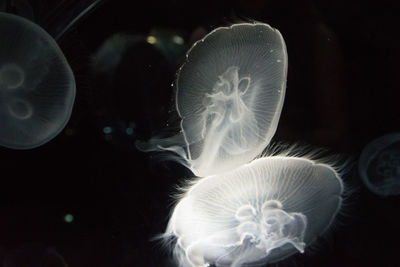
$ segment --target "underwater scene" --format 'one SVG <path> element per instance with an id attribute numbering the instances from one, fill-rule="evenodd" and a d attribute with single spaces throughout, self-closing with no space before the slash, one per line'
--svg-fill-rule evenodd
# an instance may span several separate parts
<path id="1" fill-rule="evenodd" d="M 395 1 L 251 0 L 192 1 L 174 0 L 125 1 L 121 0 L 0 0 L 0 225 L 0 267 L 279 267 L 325 266 L 330 267 L 399 266 L 400 154 L 400 114 L 396 64 L 400 61 Z"/>

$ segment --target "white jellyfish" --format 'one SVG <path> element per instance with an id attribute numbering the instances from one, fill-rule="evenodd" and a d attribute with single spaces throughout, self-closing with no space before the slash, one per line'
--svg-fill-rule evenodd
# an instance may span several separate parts
<path id="1" fill-rule="evenodd" d="M 378 195 L 383 196 L 391 196 L 400 194 L 400 133 L 394 133 L 385 135 L 374 140 L 365 147 L 361 154 L 359 161 L 359 172 L 362 180 L 369 190 Z"/>
<path id="2" fill-rule="evenodd" d="M 276 130 L 283 103 L 286 85 L 287 67 L 287 56 L 285 43 L 279 31 L 261 23 L 242 23 L 226 27 L 218 28 L 193 45 L 186 56 L 186 61 L 178 72 L 175 84 L 176 90 L 176 107 L 181 119 L 181 135 L 170 139 L 161 139 L 153 138 L 147 147 L 141 146 L 143 150 L 154 150 L 161 149 L 173 151 L 179 155 L 185 165 L 190 168 L 195 175 L 204 176 L 224 172 L 248 162 L 260 154 L 270 141 Z"/>
<path id="3" fill-rule="evenodd" d="M 251 264 L 274 263 L 290 256 L 298 251 L 303 252 L 306 245 L 310 244 L 330 226 L 341 206 L 343 187 L 342 182 L 336 170 L 328 165 L 304 158 L 278 156 L 257 159 L 230 172 L 199 179 L 189 186 L 174 209 L 166 231 L 163 237 L 168 240 L 171 236 L 177 238 L 175 245 L 176 256 L 180 266 L 206 266 L 211 263 L 217 266 L 229 266 L 236 267 Z"/>
<path id="4" fill-rule="evenodd" d="M 28 149 L 40 146 L 56 136 L 64 127 L 70 118 L 75 96 L 75 81 L 72 71 L 59 47 L 52 37 L 37 25 L 21 17 L 14 15 L 0 12 L 0 35 L 2 39 L 0 47 L 0 146 L 16 149 Z"/>
<path id="5" fill-rule="evenodd" d="M 140 146 L 149 150 L 161 149 L 173 151 L 181 157 L 181 162 L 199 177 L 189 181 L 184 193 L 178 199 L 165 233 L 161 237 L 167 242 L 172 242 L 174 253 L 179 265 L 184 267 L 225 266 L 237 267 L 277 262 L 303 250 L 329 228 L 340 208 L 342 201 L 343 185 L 337 170 L 329 165 L 304 157 L 285 155 L 258 158 L 275 133 L 282 108 L 286 85 L 287 59 L 285 44 L 280 32 L 263 23 L 242 23 L 216 29 L 194 45 L 188 52 L 186 61 L 178 73 L 176 83 L 176 107 L 181 119 L 181 135 L 166 139 L 152 138 L 148 147 Z"/>

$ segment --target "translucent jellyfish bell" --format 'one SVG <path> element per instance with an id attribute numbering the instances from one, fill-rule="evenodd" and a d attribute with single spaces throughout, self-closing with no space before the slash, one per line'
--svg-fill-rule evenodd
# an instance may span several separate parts
<path id="1" fill-rule="evenodd" d="M 23 18 L 13 15 L 0 12 L 0 34 L 1 38 L 0 51 L 0 146 L 16 149 L 30 149 L 41 145 L 53 138 L 64 128 L 70 117 L 75 96 L 75 82 L 73 74 L 62 52 L 52 37 L 37 25 Z"/>
<path id="2" fill-rule="evenodd" d="M 175 250 L 177 259 L 181 266 L 190 266 L 197 267 L 213 264 L 217 266 L 229 266 L 236 267 L 251 264 L 261 264 L 277 262 L 299 251 L 301 252 L 329 227 L 341 206 L 343 186 L 338 174 L 334 169 L 327 165 L 302 158 L 277 156 L 257 159 L 252 162 L 230 172 L 199 179 L 189 187 L 176 206 L 171 217 L 164 237 L 168 240 L 171 236 L 177 238 Z"/>
<path id="3" fill-rule="evenodd" d="M 175 83 L 176 89 L 176 107 L 181 119 L 181 137 L 169 139 L 151 139 L 149 150 L 163 149 L 175 151 L 184 159 L 184 163 L 198 176 L 205 176 L 224 172 L 241 165 L 247 163 L 259 155 L 270 141 L 276 130 L 282 107 L 285 93 L 287 70 L 287 56 L 285 43 L 279 31 L 266 24 L 258 23 L 242 23 L 226 27 L 218 28 L 210 33 L 192 47 L 187 54 L 186 61 L 180 69 Z"/>
<path id="4" fill-rule="evenodd" d="M 378 195 L 383 196 L 400 195 L 400 136 L 399 132 L 394 134 L 390 134 L 377 138 L 365 147 L 361 154 L 359 162 L 359 172 L 362 180 L 369 190 Z"/>

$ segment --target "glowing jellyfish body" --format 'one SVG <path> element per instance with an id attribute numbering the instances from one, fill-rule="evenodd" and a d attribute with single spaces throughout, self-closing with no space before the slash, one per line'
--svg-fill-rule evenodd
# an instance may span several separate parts
<path id="1" fill-rule="evenodd" d="M 197 176 L 201 177 L 190 183 L 188 187 L 175 206 L 166 231 L 162 236 L 166 241 L 175 240 L 173 251 L 180 266 L 204 267 L 209 265 L 237 267 L 277 262 L 286 258 L 297 252 L 301 252 L 329 227 L 341 207 L 343 188 L 342 182 L 335 168 L 305 158 L 284 156 L 273 156 L 256 159 L 270 142 L 276 130 L 284 99 L 287 70 L 287 55 L 284 40 L 278 31 L 263 23 L 243 23 L 214 30 L 189 50 L 186 61 L 178 73 L 176 83 L 176 107 L 181 119 L 181 134 L 172 138 L 162 139 L 153 138 L 146 149 L 150 150 L 161 149 L 173 151 L 181 157 L 181 162 Z"/>
<path id="2" fill-rule="evenodd" d="M 238 168 L 233 171 L 200 179 L 190 186 L 174 209 L 165 237 L 173 236 L 177 237 L 176 248 L 178 260 L 182 266 L 205 266 L 210 263 L 219 266 L 237 266 L 275 262 L 283 259 L 299 251 L 303 252 L 304 248 L 325 231 L 331 224 L 341 205 L 343 186 L 338 174 L 334 169 L 327 165 L 302 158 L 277 156 L 257 159 L 250 163 Z"/>
<path id="3" fill-rule="evenodd" d="M 227 171 L 249 162 L 262 152 L 271 139 L 276 130 L 283 103 L 285 93 L 287 69 L 287 57 L 285 43 L 280 33 L 268 25 L 259 23 L 252 24 L 244 23 L 226 27 L 218 28 L 207 35 L 190 49 L 186 57 L 186 61 L 179 70 L 175 84 L 176 88 L 176 107 L 181 119 L 182 141 L 174 147 L 168 145 L 168 140 L 152 140 L 153 149 L 159 148 L 176 151 L 184 160 L 186 165 L 198 176 L 206 176 Z"/>
<path id="4" fill-rule="evenodd" d="M 73 74 L 62 52 L 54 40 L 42 28 L 27 20 L 17 16 L 0 12 L 0 35 L 2 39 L 0 47 L 0 145 L 15 149 L 27 149 L 40 146 L 56 136 L 64 127 L 70 117 L 75 96 L 75 82 Z"/>
<path id="5" fill-rule="evenodd" d="M 362 179 L 367 188 L 377 195 L 385 196 L 396 195 L 400 195 L 400 134 L 389 134 L 376 139 L 365 147 L 365 148 L 361 154 L 359 162 L 359 172 Z"/>

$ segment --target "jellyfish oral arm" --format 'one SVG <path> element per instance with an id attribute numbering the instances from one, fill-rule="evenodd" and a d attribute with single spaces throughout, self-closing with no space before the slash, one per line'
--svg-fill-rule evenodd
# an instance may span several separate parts
<path id="1" fill-rule="evenodd" d="M 202 178 L 198 178 L 196 182 L 190 184 L 187 190 L 174 209 L 167 228 L 166 236 L 176 238 L 176 251 L 181 251 L 177 261 L 183 266 L 204 266 L 208 263 L 218 266 L 242 266 L 248 264 L 271 263 L 287 258 L 297 252 L 303 253 L 306 246 L 312 242 L 329 227 L 341 204 L 342 183 L 334 169 L 324 164 L 319 164 L 311 160 L 295 157 L 275 156 L 260 158 L 223 174 L 214 175 Z"/>
<path id="2" fill-rule="evenodd" d="M 305 246 L 303 241 L 307 223 L 307 217 L 300 213 L 288 213 L 281 209 L 282 207 L 279 201 L 271 200 L 264 203 L 260 211 L 250 205 L 245 205 L 239 208 L 236 213 L 236 220 L 232 223 L 230 228 L 217 230 L 219 226 L 214 225 L 210 222 L 206 224 L 204 222 L 198 223 L 191 221 L 190 223 L 182 221 L 176 221 L 178 228 L 174 227 L 175 231 L 174 235 L 181 236 L 176 243 L 186 251 L 185 256 L 185 260 L 192 266 L 204 266 L 209 262 L 214 262 L 219 266 L 228 263 L 232 266 L 241 266 L 246 263 L 260 261 L 268 258 L 274 249 L 291 246 L 303 254 Z M 183 206 L 179 207 L 180 218 L 184 220 L 191 217 L 188 205 L 191 201 L 185 199 Z M 188 229 L 182 231 L 181 226 Z"/>
<path id="3" fill-rule="evenodd" d="M 261 154 L 276 130 L 284 99 L 287 70 L 287 56 L 285 43 L 279 32 L 268 25 L 260 23 L 242 23 L 216 29 L 194 44 L 186 55 L 186 60 L 179 70 L 174 85 L 176 89 L 175 100 L 177 115 L 181 118 L 180 131 L 177 135 L 172 137 L 161 133 L 156 137 L 151 139 L 146 146 L 143 142 L 139 142 L 138 149 L 146 151 L 156 151 L 163 150 L 172 151 L 179 155 L 181 159 L 173 154 L 172 159 L 182 162 L 198 177 L 204 177 L 225 172 L 249 162 Z M 176 150 L 178 146 L 182 147 L 186 151 Z"/>
<path id="4" fill-rule="evenodd" d="M 200 157 L 196 159 L 192 159 L 192 168 L 196 174 L 200 176 L 217 173 L 221 172 L 220 168 L 219 159 L 228 159 L 234 157 L 240 158 L 253 150 L 253 140 L 248 138 L 248 133 L 254 133 L 258 134 L 259 130 L 254 115 L 243 99 L 250 85 L 251 78 L 246 76 L 239 78 L 239 67 L 233 66 L 227 69 L 222 75 L 220 75 L 211 92 L 204 95 L 203 103 L 204 109 L 201 114 L 200 118 L 201 124 L 201 136 L 203 144 Z M 236 161 L 232 161 L 232 164 L 226 163 L 230 168 L 234 168 Z M 190 148 L 190 143 L 186 145 Z"/>

